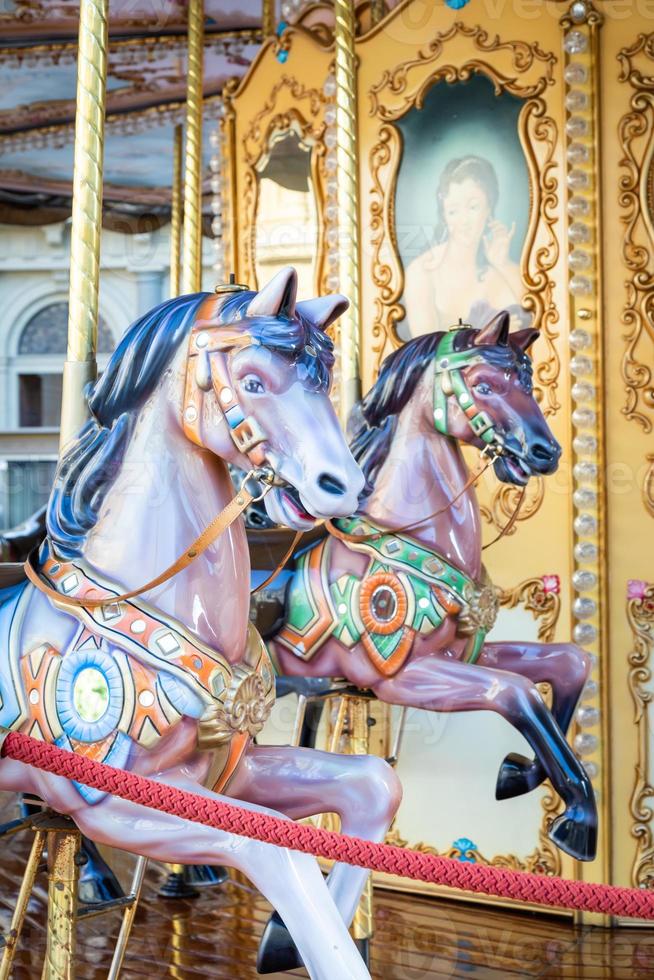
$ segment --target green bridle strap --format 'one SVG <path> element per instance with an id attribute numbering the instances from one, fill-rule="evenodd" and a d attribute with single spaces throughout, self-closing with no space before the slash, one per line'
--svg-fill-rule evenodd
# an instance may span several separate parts
<path id="1" fill-rule="evenodd" d="M 447 410 L 448 398 L 454 396 L 465 415 L 473 432 L 489 446 L 502 447 L 491 418 L 487 412 L 478 408 L 462 374 L 462 369 L 485 362 L 483 356 L 473 348 L 458 352 L 454 350 L 454 343 L 457 331 L 453 330 L 443 335 L 435 352 L 433 413 L 435 429 L 445 435 L 449 435 L 447 420 Z"/>

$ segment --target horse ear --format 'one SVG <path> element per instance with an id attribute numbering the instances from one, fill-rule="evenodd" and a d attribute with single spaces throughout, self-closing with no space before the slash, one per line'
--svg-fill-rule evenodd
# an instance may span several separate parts
<path id="1" fill-rule="evenodd" d="M 349 308 L 349 300 L 341 294 L 330 294 L 325 296 L 306 301 L 302 301 L 297 304 L 297 311 L 318 328 L 324 331 Z"/>
<path id="2" fill-rule="evenodd" d="M 261 316 L 275 317 L 282 316 L 290 319 L 294 316 L 297 292 L 297 275 L 295 269 L 289 265 L 279 271 L 266 286 L 254 296 L 248 307 L 246 315 L 250 317 Z"/>
<path id="3" fill-rule="evenodd" d="M 525 353 L 529 348 L 537 339 L 540 333 L 538 330 L 531 328 L 524 328 L 510 335 L 510 341 L 512 345 L 517 347 Z"/>
<path id="4" fill-rule="evenodd" d="M 478 331 L 474 339 L 475 346 L 508 346 L 510 319 L 509 312 L 503 311 L 494 316 L 482 329 Z"/>

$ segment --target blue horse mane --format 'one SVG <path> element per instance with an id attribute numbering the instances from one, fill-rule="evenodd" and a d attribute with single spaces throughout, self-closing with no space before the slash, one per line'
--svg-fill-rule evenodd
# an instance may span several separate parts
<path id="1" fill-rule="evenodd" d="M 127 330 L 100 379 L 88 389 L 87 400 L 91 415 L 63 456 L 58 467 L 46 514 L 47 532 L 56 554 L 70 560 L 81 554 L 88 532 L 94 527 L 103 501 L 117 475 L 139 411 L 160 383 L 162 375 L 189 331 L 199 308 L 207 294 L 199 293 L 168 300 L 139 318 Z"/>

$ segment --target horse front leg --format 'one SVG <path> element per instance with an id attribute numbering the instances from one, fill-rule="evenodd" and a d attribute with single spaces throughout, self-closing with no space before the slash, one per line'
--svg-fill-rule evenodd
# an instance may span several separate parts
<path id="1" fill-rule="evenodd" d="M 563 734 L 567 733 L 591 669 L 591 658 L 585 651 L 573 644 L 550 644 L 507 642 L 485 644 L 478 661 L 480 665 L 508 671 L 525 676 L 534 683 L 548 683 L 552 690 L 552 714 Z M 509 753 L 501 765 L 496 786 L 496 796 L 498 800 L 512 798 L 534 790 L 543 782 L 547 775 L 540 759 L 528 759 L 519 753 Z"/>
<path id="2" fill-rule="evenodd" d="M 597 811 L 593 788 L 586 773 L 533 683 L 525 677 L 504 671 L 428 655 L 411 661 L 394 677 L 380 680 L 373 687 L 375 694 L 383 701 L 431 710 L 448 712 L 488 710 L 497 712 L 522 734 L 531 746 L 554 787 L 566 804 L 565 812 L 554 821 L 549 832 L 551 839 L 563 850 L 579 860 L 592 860 L 596 852 L 597 834 Z"/>
<path id="3" fill-rule="evenodd" d="M 324 813 L 339 814 L 342 833 L 379 842 L 383 841 L 401 801 L 401 784 L 393 769 L 383 760 L 370 756 L 348 756 L 288 746 L 264 746 L 250 745 L 229 786 L 229 792 L 239 799 L 264 806 L 272 803 L 292 819 L 300 819 Z M 294 969 L 302 965 L 302 960 L 290 939 L 281 916 L 273 915 L 266 928 L 260 949 L 258 967 L 262 974 Z M 346 925 L 351 923 L 369 874 L 368 870 L 336 863 L 327 878 L 327 887 Z"/>

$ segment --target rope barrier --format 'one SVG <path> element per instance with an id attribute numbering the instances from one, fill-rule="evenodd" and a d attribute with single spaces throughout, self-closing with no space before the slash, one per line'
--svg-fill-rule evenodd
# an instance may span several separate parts
<path id="1" fill-rule="evenodd" d="M 464 890 L 546 906 L 602 913 L 609 915 L 654 920 L 654 891 L 582 882 L 459 861 L 385 844 L 380 844 L 249 810 L 242 805 L 217 801 L 79 756 L 21 733 L 8 733 L 2 746 L 2 755 L 144 806 L 241 836 L 385 873 Z"/>

